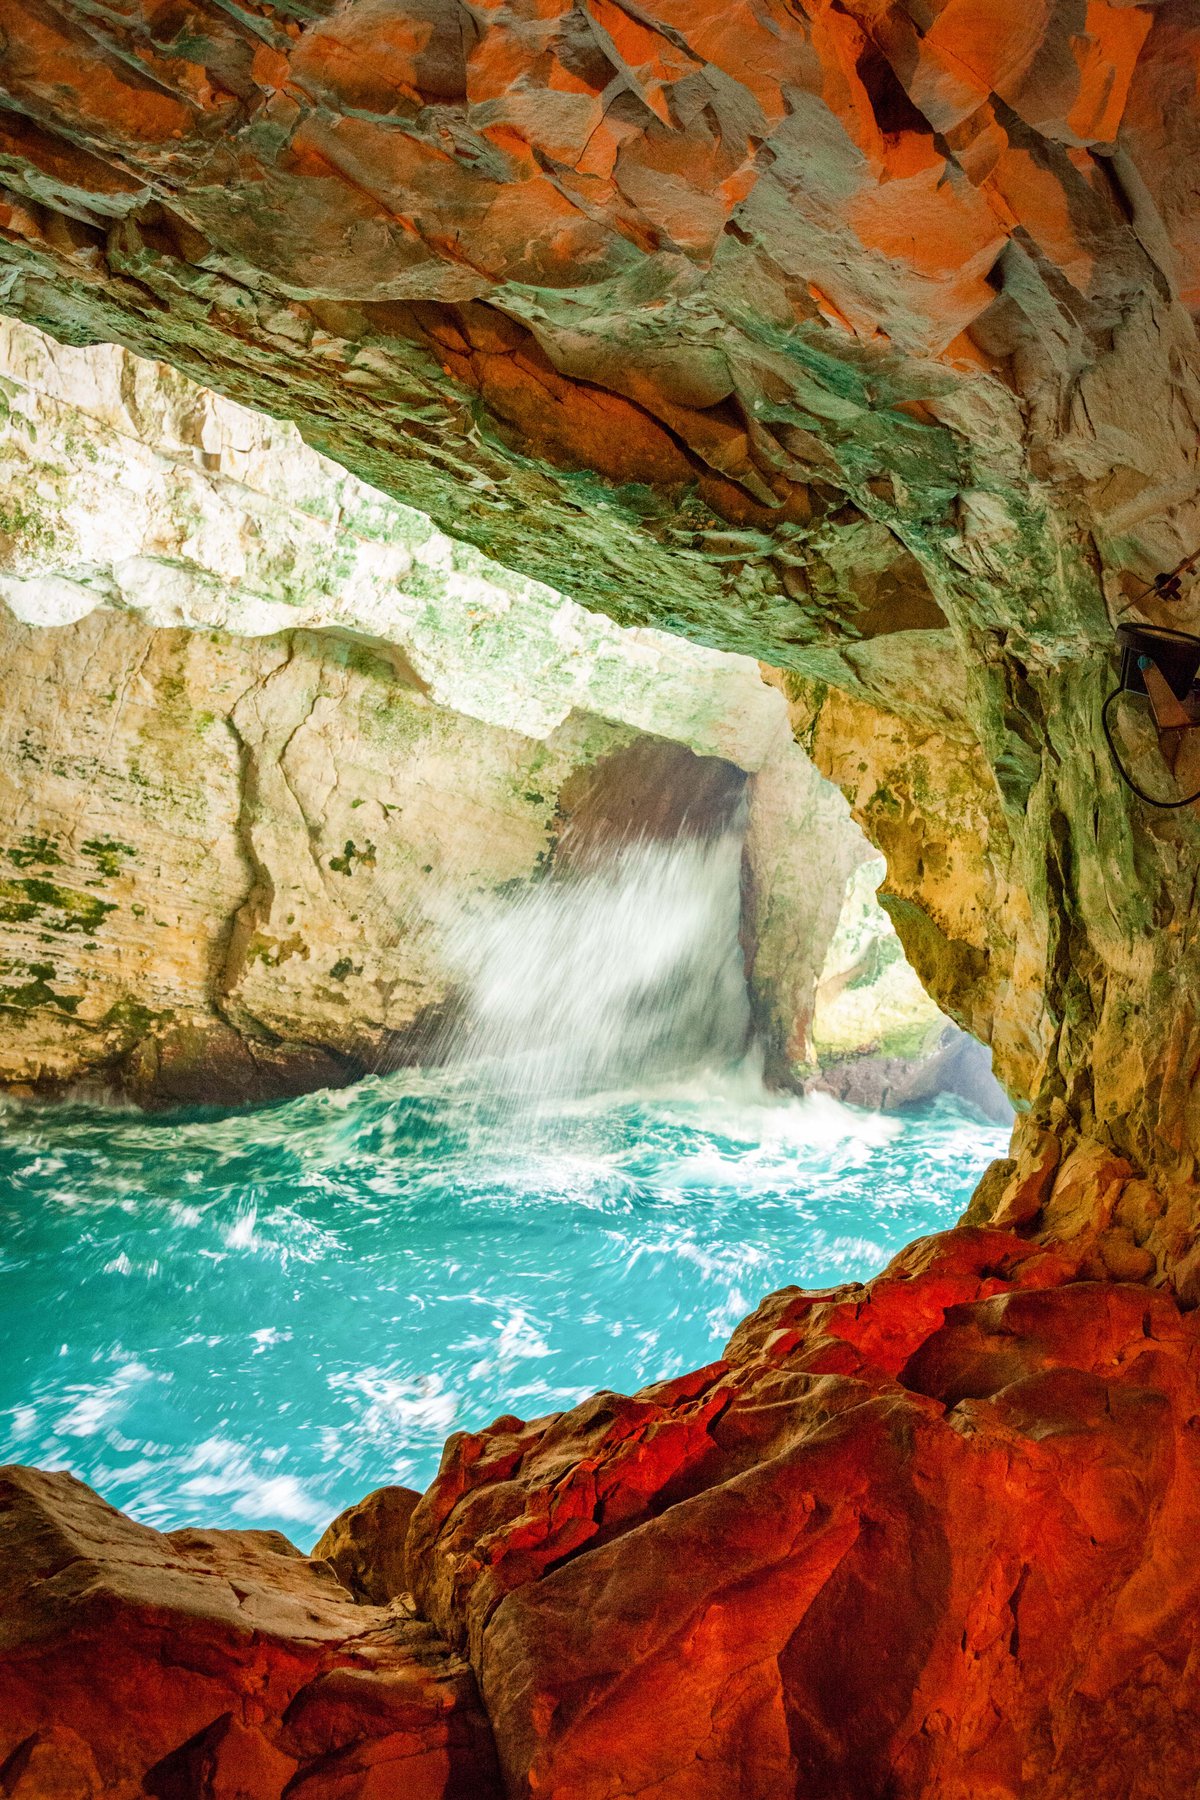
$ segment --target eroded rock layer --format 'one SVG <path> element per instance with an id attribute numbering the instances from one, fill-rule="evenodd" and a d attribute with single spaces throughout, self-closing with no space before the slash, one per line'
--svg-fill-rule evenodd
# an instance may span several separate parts
<path id="1" fill-rule="evenodd" d="M 424 1616 L 475 1668 L 510 1796 L 894 1800 L 958 1796 L 1189 1800 L 1197 1784 L 1197 1354 L 1200 1013 L 1196 817 L 1147 812 L 1117 781 L 1099 727 L 1115 617 L 1196 625 L 1197 600 L 1161 605 L 1144 584 L 1200 539 L 1197 19 L 1192 1 L 1050 0 L 1000 7 L 991 0 L 496 0 L 118 8 L 37 0 L 4 20 L 3 306 L 67 340 L 129 343 L 297 423 L 310 440 L 494 556 L 631 625 L 656 624 L 780 668 L 796 729 L 889 859 L 887 903 L 915 968 L 947 1011 L 991 1044 L 1004 1083 L 1029 1109 L 1009 1160 L 988 1172 L 966 1229 L 912 1250 L 869 1288 L 768 1300 L 714 1366 L 629 1400 L 602 1394 L 567 1416 L 457 1438 L 410 1524 L 402 1563 Z M 11 1788 L 60 1724 L 44 1711 L 1 1765 Z"/>
<path id="2" fill-rule="evenodd" d="M 606 1800 L 648 1791 L 670 1800 L 778 1800 L 809 1791 L 837 1800 L 958 1794 L 1136 1797 L 1188 1795 L 1200 1772 L 1196 1732 L 1197 1577 L 1189 1547 L 1199 1522 L 1195 1433 L 1200 1327 L 1170 1299 L 1135 1286 L 1080 1280 L 1072 1263 L 1001 1232 L 962 1230 L 915 1245 L 868 1287 L 772 1295 L 734 1334 L 723 1362 L 631 1398 L 601 1394 L 574 1412 L 526 1426 L 510 1419 L 449 1444 L 441 1473 L 412 1518 L 407 1557 L 420 1605 L 475 1663 L 511 1792 Z"/>
<path id="3" fill-rule="evenodd" d="M 296 632 L 251 641 L 150 628 L 122 614 L 98 612 L 71 626 L 41 631 L 0 614 L 0 956 L 4 1041 L 0 1070 L 10 1081 L 59 1082 L 120 1066 L 125 1084 L 142 1097 L 235 1104 L 332 1082 L 416 1055 L 448 1002 L 453 975 L 439 956 L 442 935 L 462 904 L 545 869 L 553 852 L 562 782 L 628 743 L 631 735 L 596 719 L 572 718 L 543 743 L 433 707 L 389 655 L 327 634 Z"/>

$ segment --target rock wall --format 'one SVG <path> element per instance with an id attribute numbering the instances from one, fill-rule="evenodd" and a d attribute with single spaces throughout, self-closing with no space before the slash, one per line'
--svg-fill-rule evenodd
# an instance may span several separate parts
<path id="1" fill-rule="evenodd" d="M 812 995 L 852 867 L 867 851 L 843 800 L 791 740 L 784 703 L 751 662 L 593 616 L 541 585 L 509 574 L 307 448 L 291 427 L 276 425 L 121 349 L 64 349 L 29 327 L 0 323 L 0 476 L 5 492 L 0 549 L 0 837 L 0 1005 L 5 1015 L 0 1077 L 45 1086 L 99 1074 L 145 1101 L 248 1102 L 438 1052 L 456 977 L 442 946 L 461 908 L 554 869 L 563 873 L 628 836 L 671 835 L 726 811 L 752 770 L 745 941 L 773 1079 L 792 1086 L 812 1073 Z M 855 914 L 864 930 L 891 930 L 866 890 Z M 877 1048 L 870 1020 L 844 1051 Z"/>
<path id="2" fill-rule="evenodd" d="M 439 934 L 468 897 L 534 877 L 551 859 L 565 777 L 630 741 L 631 734 L 592 718 L 572 717 L 543 742 L 434 708 L 384 653 L 327 634 L 298 632 L 254 640 L 151 628 L 125 615 L 97 612 L 75 625 L 43 630 L 0 617 L 0 1001 L 5 1015 L 1 1069 L 7 1080 L 59 1083 L 113 1067 L 138 1097 L 244 1103 L 413 1058 L 447 1000 L 448 973 L 437 961 Z"/>
<path id="3" fill-rule="evenodd" d="M 246 1800 L 281 1800 L 284 1789 L 298 1800 L 359 1800 L 392 1792 L 412 1800 L 499 1800 L 502 1793 L 491 1734 L 470 1669 L 407 1604 L 366 1606 L 340 1585 L 328 1563 L 308 1561 L 279 1532 L 185 1530 L 163 1535 L 122 1516 L 69 1476 L 8 1469 L 0 1475 L 3 1616 L 0 1637 L 0 1776 L 7 1794 L 25 1800 L 166 1800 L 185 1795 L 240 1795 Z"/>
<path id="4" fill-rule="evenodd" d="M 974 1211 L 1010 1229 L 967 1229 L 913 1250 L 869 1289 L 768 1300 L 716 1366 L 629 1401 L 604 1394 L 564 1417 L 458 1438 L 412 1519 L 404 1559 L 423 1611 L 475 1667 L 510 1795 L 787 1800 L 804 1788 L 851 1800 L 978 1794 L 1185 1800 L 1196 1788 L 1195 1428 L 1200 1029 L 1195 817 L 1147 814 L 1117 782 L 1098 725 L 1117 616 L 1198 624 L 1196 594 L 1172 611 L 1143 589 L 1200 538 L 1197 21 L 1192 1 L 1047 0 L 1002 8 L 990 0 L 666 0 L 467 6 L 447 0 L 108 11 L 60 0 L 5 19 L 2 305 L 69 342 L 124 342 L 299 425 L 306 437 L 471 543 L 629 625 L 655 624 L 784 669 L 797 729 L 888 856 L 888 905 L 915 967 L 946 1009 L 990 1043 L 1006 1086 L 1030 1107 L 1010 1159 L 984 1179 Z M 71 1720 L 30 1706 L 22 1690 L 2 1780 L 32 1793 Z M 191 1765 L 220 1792 L 216 1745 L 189 1740 Z M 109 1704 L 94 1732 L 119 1738 L 129 1709 Z M 75 1792 L 104 1791 L 70 1747 Z"/>
<path id="5" fill-rule="evenodd" d="M 128 342 L 283 417 L 360 473 L 416 502 L 457 535 L 631 625 L 651 623 L 755 656 L 846 694 L 857 713 L 848 755 L 875 729 L 898 745 L 914 735 L 937 789 L 958 788 L 970 822 L 939 851 L 962 866 L 961 906 L 990 893 L 997 913 L 962 937 L 915 869 L 938 838 L 917 788 L 896 777 L 897 922 L 916 963 L 938 968 L 941 1003 L 988 1031 L 1005 1086 L 1032 1110 L 1017 1162 L 1034 1167 L 1039 1132 L 1152 1176 L 1165 1211 L 1187 1204 L 1200 1140 L 1193 867 L 1200 843 L 1193 817 L 1147 814 L 1117 782 L 1098 727 L 1115 615 L 1143 606 L 1143 583 L 1200 537 L 1194 181 L 1199 33 L 1189 1 L 1048 0 L 1031 10 L 968 0 L 940 4 L 576 4 L 394 7 L 370 0 L 258 21 L 199 0 L 195 28 L 147 7 L 109 19 L 67 1 L 13 19 L 4 60 L 4 306 L 67 340 Z M 1164 1267 L 1191 1255 L 1195 1221 L 1155 1242 Z M 862 793 L 864 819 L 887 812 Z"/>
<path id="6" fill-rule="evenodd" d="M 344 633 L 402 651 L 413 682 L 437 705 L 543 739 L 577 710 L 590 712 L 751 769 L 758 766 L 780 733 L 780 709 L 750 659 L 721 656 L 658 631 L 620 629 L 535 580 L 523 578 L 437 530 L 425 516 L 359 481 L 303 443 L 296 429 L 237 405 L 166 367 L 112 346 L 72 349 L 12 320 L 0 319 L 0 596 L 14 616 L 32 625 L 69 625 L 101 607 L 134 614 L 152 626 L 261 637 L 302 629 Z"/>

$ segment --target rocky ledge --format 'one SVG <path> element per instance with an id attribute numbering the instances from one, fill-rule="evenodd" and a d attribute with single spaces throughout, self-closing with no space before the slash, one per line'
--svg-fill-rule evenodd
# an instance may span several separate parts
<path id="1" fill-rule="evenodd" d="M 1089 1265 L 1001 1230 L 964 1227 L 914 1244 L 869 1285 L 773 1294 L 738 1328 L 719 1363 L 630 1397 L 602 1393 L 570 1412 L 527 1423 L 511 1417 L 448 1441 L 439 1475 L 421 1501 L 388 1491 L 338 1521 L 307 1560 L 274 1533 L 187 1531 L 161 1535 L 120 1516 L 71 1477 L 11 1469 L 3 1476 L 0 1635 L 0 1790 L 17 1800 L 201 1796 L 205 1800 L 515 1799 L 795 1800 L 945 1800 L 946 1796 L 1183 1800 L 1200 1780 L 1200 1738 L 1192 1728 L 1200 1648 L 1200 1317 L 1135 1283 L 1089 1279 Z"/>

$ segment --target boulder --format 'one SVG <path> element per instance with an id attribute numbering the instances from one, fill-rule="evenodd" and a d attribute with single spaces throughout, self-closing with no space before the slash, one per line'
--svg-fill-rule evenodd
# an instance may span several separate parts
<path id="1" fill-rule="evenodd" d="M 454 1440 L 411 1525 L 408 1560 L 419 1605 L 474 1662 L 511 1795 L 606 1800 L 652 1792 L 658 1800 L 783 1800 L 932 1800 L 952 1794 L 1038 1800 L 1190 1800 L 1199 1777 L 1200 1572 L 1192 1552 L 1200 1521 L 1200 1320 L 1144 1286 L 1079 1279 L 1079 1264 L 1004 1232 L 963 1228 L 911 1247 L 875 1282 L 820 1294 L 784 1289 L 739 1327 L 720 1364 L 631 1398 L 602 1394 L 571 1412 L 526 1425 L 512 1418 Z"/>
<path id="2" fill-rule="evenodd" d="M 405 1558 L 405 1546 L 410 1519 L 421 1494 L 404 1486 L 387 1486 L 371 1492 L 359 1502 L 346 1509 L 331 1522 L 312 1550 L 312 1560 L 328 1562 L 341 1584 L 361 1600 L 382 1606 L 408 1592 Z"/>
<path id="3" fill-rule="evenodd" d="M 500 1800 L 493 1746 L 470 1669 L 406 1604 L 361 1606 L 324 1564 L 306 1558 L 276 1532 L 185 1530 L 163 1535 L 118 1513 L 72 1476 L 11 1467 L 0 1472 L 0 1791 L 13 1800 L 275 1800 L 370 1800 L 401 1793 L 408 1800 Z"/>

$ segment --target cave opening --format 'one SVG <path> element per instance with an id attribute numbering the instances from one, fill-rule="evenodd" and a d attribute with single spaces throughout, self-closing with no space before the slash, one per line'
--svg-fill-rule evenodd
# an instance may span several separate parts
<path id="1" fill-rule="evenodd" d="M 0 1146 L 10 1180 L 1 1257 L 11 1465 L 0 1468 L 0 1790 L 11 1800 L 631 1800 L 1194 1799 L 1200 1779 L 1200 811 L 1194 675 L 1165 648 L 1200 642 L 1200 587 L 1185 579 L 1200 532 L 1200 17 L 1194 0 L 720 0 L 33 1 L 5 8 L 0 60 Z"/>
<path id="2" fill-rule="evenodd" d="M 955 1221 L 987 1164 L 1006 1149 L 1011 1112 L 978 1046 L 928 1000 L 875 893 L 885 867 L 792 736 L 785 700 L 750 661 L 611 626 L 475 557 L 268 424 L 117 351 L 66 351 L 12 326 L 6 341 L 15 412 L 34 428 L 9 437 L 8 475 L 36 521 L 8 535 L 4 572 L 7 741 L 20 743 L 20 769 L 4 773 L 6 1083 L 1 1458 L 71 1469 L 137 1518 L 167 1530 L 197 1522 L 279 1529 L 306 1546 L 337 1511 L 389 1482 L 427 1486 L 448 1432 L 568 1407 L 604 1385 L 631 1391 L 712 1360 L 742 1315 L 783 1280 L 821 1287 L 871 1275 L 912 1238 Z M 142 498 L 113 521 L 112 481 Z"/>

